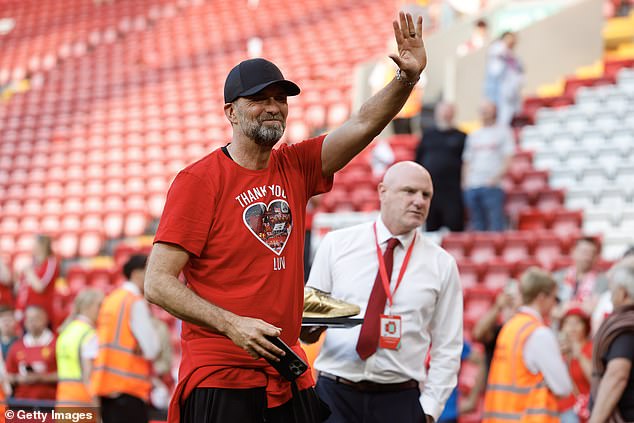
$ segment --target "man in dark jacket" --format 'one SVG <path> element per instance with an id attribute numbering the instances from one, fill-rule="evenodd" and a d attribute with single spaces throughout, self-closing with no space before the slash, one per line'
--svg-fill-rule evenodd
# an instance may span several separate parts
<path id="1" fill-rule="evenodd" d="M 425 131 L 422 139 L 416 151 L 416 161 L 425 167 L 431 175 L 435 190 L 425 227 L 429 231 L 436 231 L 445 226 L 452 231 L 462 231 L 464 227 L 464 216 L 461 186 L 462 156 L 465 143 L 466 134 L 454 127 L 453 122 L 455 111 L 453 104 L 442 102 L 435 107 L 435 127 Z"/>

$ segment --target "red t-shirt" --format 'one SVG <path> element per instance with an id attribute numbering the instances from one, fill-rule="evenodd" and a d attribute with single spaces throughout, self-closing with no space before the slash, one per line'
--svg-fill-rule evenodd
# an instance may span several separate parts
<path id="1" fill-rule="evenodd" d="M 42 346 L 26 346 L 23 338 L 18 339 L 11 347 L 7 356 L 6 365 L 7 372 L 11 374 L 24 374 L 29 371 L 40 373 L 52 373 L 57 372 L 55 352 L 55 344 L 56 340 L 55 336 L 51 336 L 51 341 Z M 56 400 L 56 383 L 34 383 L 32 384 L 20 384 L 16 385 L 14 393 L 14 398 L 29 399 Z"/>
<path id="2" fill-rule="evenodd" d="M 168 193 L 155 241 L 179 245 L 190 253 L 190 259 L 183 270 L 188 286 L 201 297 L 220 307 L 239 315 L 261 319 L 282 329 L 282 339 L 290 346 L 298 342 L 303 304 L 303 249 L 306 204 L 311 196 L 328 191 L 332 185 L 332 178 L 324 178 L 320 167 L 323 136 L 289 146 L 284 145 L 272 151 L 268 168 L 260 170 L 251 170 L 241 167 L 219 149 L 181 171 L 175 179 Z M 184 321 L 182 335 L 184 345 L 182 363 L 186 362 L 191 351 L 186 344 L 191 341 L 206 339 L 210 348 L 225 355 L 227 368 L 240 365 L 249 355 L 227 338 L 196 325 Z M 231 387 L 244 386 L 249 388 L 253 381 L 232 379 Z M 242 357 L 238 361 L 231 357 Z"/>
<path id="3" fill-rule="evenodd" d="M 16 301 L 16 309 L 23 311 L 27 306 L 34 305 L 39 306 L 45 310 L 53 327 L 57 326 L 58 322 L 54 312 L 55 294 L 55 283 L 60 274 L 59 261 L 56 257 L 52 256 L 38 265 L 34 265 L 34 271 L 36 275 L 45 286 L 42 292 L 38 293 L 29 285 L 27 281 L 23 279 L 19 288 Z"/>
<path id="4" fill-rule="evenodd" d="M 590 381 L 586 379 L 578 359 L 572 359 L 569 363 L 569 372 L 574 385 L 578 391 L 579 394 L 585 395 L 589 395 L 590 391 Z M 560 400 L 559 403 L 559 408 L 562 412 L 573 407 L 577 400 L 577 393 L 576 391 L 567 397 Z M 592 359 L 592 341 L 587 341 L 582 349 L 582 355 L 589 359 Z"/>

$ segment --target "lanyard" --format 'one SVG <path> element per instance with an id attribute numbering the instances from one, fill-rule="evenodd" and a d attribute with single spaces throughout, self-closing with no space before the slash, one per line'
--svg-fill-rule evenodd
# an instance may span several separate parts
<path id="1" fill-rule="evenodd" d="M 377 256 L 379 264 L 379 272 L 386 295 L 389 301 L 390 308 L 392 307 L 394 294 L 398 288 L 401 282 L 409 262 L 413 249 L 414 244 L 416 240 L 417 234 L 415 233 L 412 241 L 407 251 L 400 270 L 393 292 L 390 292 L 390 281 L 388 278 L 383 253 L 380 248 L 376 228 L 376 222 L 373 226 Z"/>

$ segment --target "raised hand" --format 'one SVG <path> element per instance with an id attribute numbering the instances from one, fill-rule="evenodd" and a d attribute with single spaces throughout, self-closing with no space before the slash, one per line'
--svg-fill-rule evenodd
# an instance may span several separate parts
<path id="1" fill-rule="evenodd" d="M 422 35 L 422 17 L 419 16 L 415 25 L 411 14 L 399 12 L 399 21 L 393 21 L 394 33 L 398 49 L 398 55 L 390 53 L 389 57 L 396 63 L 400 70 L 403 79 L 409 82 L 416 82 L 427 63 L 427 57 Z"/>

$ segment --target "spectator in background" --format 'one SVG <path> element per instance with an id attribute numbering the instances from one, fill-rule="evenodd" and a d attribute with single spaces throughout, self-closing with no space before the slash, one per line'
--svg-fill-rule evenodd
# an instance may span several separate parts
<path id="1" fill-rule="evenodd" d="M 559 422 L 558 403 L 557 398 L 569 395 L 572 391 L 571 381 L 554 333 L 545 323 L 557 302 L 557 284 L 548 273 L 536 268 L 529 268 L 520 278 L 520 290 L 523 304 L 518 311 L 503 327 L 498 337 L 489 375 L 482 423 L 490 423 L 514 420 L 520 421 Z"/>
<path id="2" fill-rule="evenodd" d="M 606 276 L 598 271 L 596 267 L 600 254 L 600 245 L 598 239 L 591 237 L 582 237 L 577 240 L 573 249 L 571 256 L 573 262 L 571 266 L 556 272 L 552 275 L 558 283 L 559 289 L 558 296 L 563 304 L 571 302 L 576 303 L 581 305 L 587 313 L 591 313 L 598 300 L 600 295 L 608 289 Z"/>
<path id="3" fill-rule="evenodd" d="M 44 309 L 47 315 L 49 323 L 54 330 L 59 324 L 54 308 L 56 292 L 55 288 L 55 284 L 60 272 L 59 261 L 53 253 L 51 243 L 52 241 L 50 237 L 45 235 L 37 235 L 33 249 L 33 262 L 32 266 L 22 269 L 19 276 L 20 283 L 17 294 L 16 305 L 18 320 L 22 320 L 22 316 L 27 306 L 36 305 Z"/>
<path id="4" fill-rule="evenodd" d="M 426 224 L 426 231 L 436 231 L 443 227 L 447 227 L 450 231 L 464 231 L 464 211 L 461 187 L 462 171 L 462 157 L 465 144 L 466 134 L 454 127 L 453 123 L 455 112 L 454 104 L 442 102 L 435 107 L 435 128 L 423 132 L 423 136 L 417 148 L 415 160 L 426 168 L 431 175 L 435 190 Z"/>
<path id="5" fill-rule="evenodd" d="M 146 255 L 132 255 L 124 265 L 123 270 L 126 281 L 104 299 L 97 321 L 97 332 L 99 347 L 91 380 L 91 391 L 100 398 L 103 423 L 148 422 L 148 406 L 152 384 L 152 361 L 158 356 L 160 349 L 159 339 L 152 322 L 149 307 L 143 296 L 145 271 L 147 260 Z"/>
<path id="6" fill-rule="evenodd" d="M 482 19 L 477 20 L 472 34 L 470 38 L 465 42 L 459 45 L 457 48 L 456 54 L 459 56 L 464 56 L 479 49 L 483 47 L 487 44 L 489 40 L 488 25 L 486 21 Z"/>
<path id="7" fill-rule="evenodd" d="M 561 423 L 586 423 L 589 417 L 589 405 L 590 385 L 592 370 L 592 343 L 590 338 L 591 326 L 589 315 L 582 308 L 574 307 L 567 310 L 561 321 L 560 340 L 560 346 L 565 362 L 567 363 L 573 386 L 573 393 L 565 398 L 560 399 L 559 404 L 561 415 Z"/>
<path id="8" fill-rule="evenodd" d="M 521 91 L 524 81 L 524 72 L 523 67 L 514 52 L 514 48 L 516 44 L 517 38 L 515 33 L 507 31 L 502 34 L 498 40 L 493 43 L 489 48 L 486 67 L 485 86 L 485 97 L 497 106 L 497 123 L 503 126 L 510 126 L 513 118 L 521 109 Z"/>
<path id="9" fill-rule="evenodd" d="M 363 326 L 346 329 L 329 329 L 315 364 L 319 374 L 316 390 L 333 411 L 327 423 L 341 423 L 355 421 L 435 422 L 456 384 L 462 345 L 462 295 L 455 261 L 448 253 L 418 234 L 417 230 L 424 222 L 433 193 L 432 181 L 427 171 L 416 162 L 398 162 L 389 169 L 379 187 L 381 210 L 376 222 L 359 225 L 327 234 L 320 245 L 307 286 L 332 294 L 336 298 L 361 306 L 364 316 Z M 314 335 L 304 330 L 302 340 L 315 342 Z M 429 372 L 425 371 L 425 358 L 429 351 L 431 358 Z M 384 260 L 385 274 L 377 271 Z"/>
<path id="10" fill-rule="evenodd" d="M 37 305 L 29 305 L 26 309 L 24 315 L 24 324 L 25 332 L 22 338 L 16 341 L 10 348 L 6 362 L 6 366 L 9 379 L 14 386 L 14 398 L 20 400 L 45 400 L 54 401 L 56 397 L 57 371 L 55 352 L 55 336 L 48 326 L 48 317 L 45 309 Z"/>
<path id="11" fill-rule="evenodd" d="M 610 289 L 601 294 L 592 312 L 592 327 L 595 332 L 598 329 L 606 318 L 612 313 L 613 307 Z M 634 246 L 630 246 L 625 252 L 623 256 L 623 262 L 626 263 L 634 259 Z"/>
<path id="12" fill-rule="evenodd" d="M 17 324 L 15 317 L 14 310 L 6 305 L 0 305 L 0 346 L 3 358 L 6 360 L 11 345 L 18 339 Z"/>
<path id="13" fill-rule="evenodd" d="M 8 267 L 1 256 L 0 258 L 0 305 L 6 305 L 12 308 L 15 306 L 14 289 L 14 282 L 11 270 L 10 271 L 9 265 Z"/>
<path id="14" fill-rule="evenodd" d="M 473 337 L 474 341 L 482 343 L 485 351 L 485 357 L 484 362 L 487 374 L 492 361 L 497 338 L 504 324 L 514 316 L 521 303 L 521 298 L 517 281 L 512 280 L 508 282 L 504 290 L 498 294 L 493 305 L 476 323 L 473 329 Z M 486 375 L 484 380 L 486 381 Z"/>
<path id="15" fill-rule="evenodd" d="M 100 290 L 89 288 L 81 291 L 74 299 L 72 312 L 61 327 L 56 346 L 56 356 L 59 380 L 57 388 L 57 406 L 96 407 L 98 403 L 90 391 L 90 378 L 93 368 L 93 362 L 97 355 L 98 343 L 95 327 L 103 296 Z"/>
<path id="16" fill-rule="evenodd" d="M 464 196 L 469 215 L 469 226 L 471 230 L 482 231 L 502 231 L 505 227 L 504 202 L 505 195 L 501 185 L 502 179 L 508 169 L 515 149 L 513 134 L 510 128 L 496 124 L 496 105 L 486 101 L 481 108 L 482 128 L 475 131 L 467 136 L 463 157 L 463 168 L 462 172 Z"/>
<path id="17" fill-rule="evenodd" d="M 614 311 L 612 315 L 605 320 L 594 338 L 593 359 L 592 402 L 593 406 L 589 422 L 594 423 L 634 421 L 634 264 L 634 259 L 626 258 L 614 266 L 608 273 Z"/>

